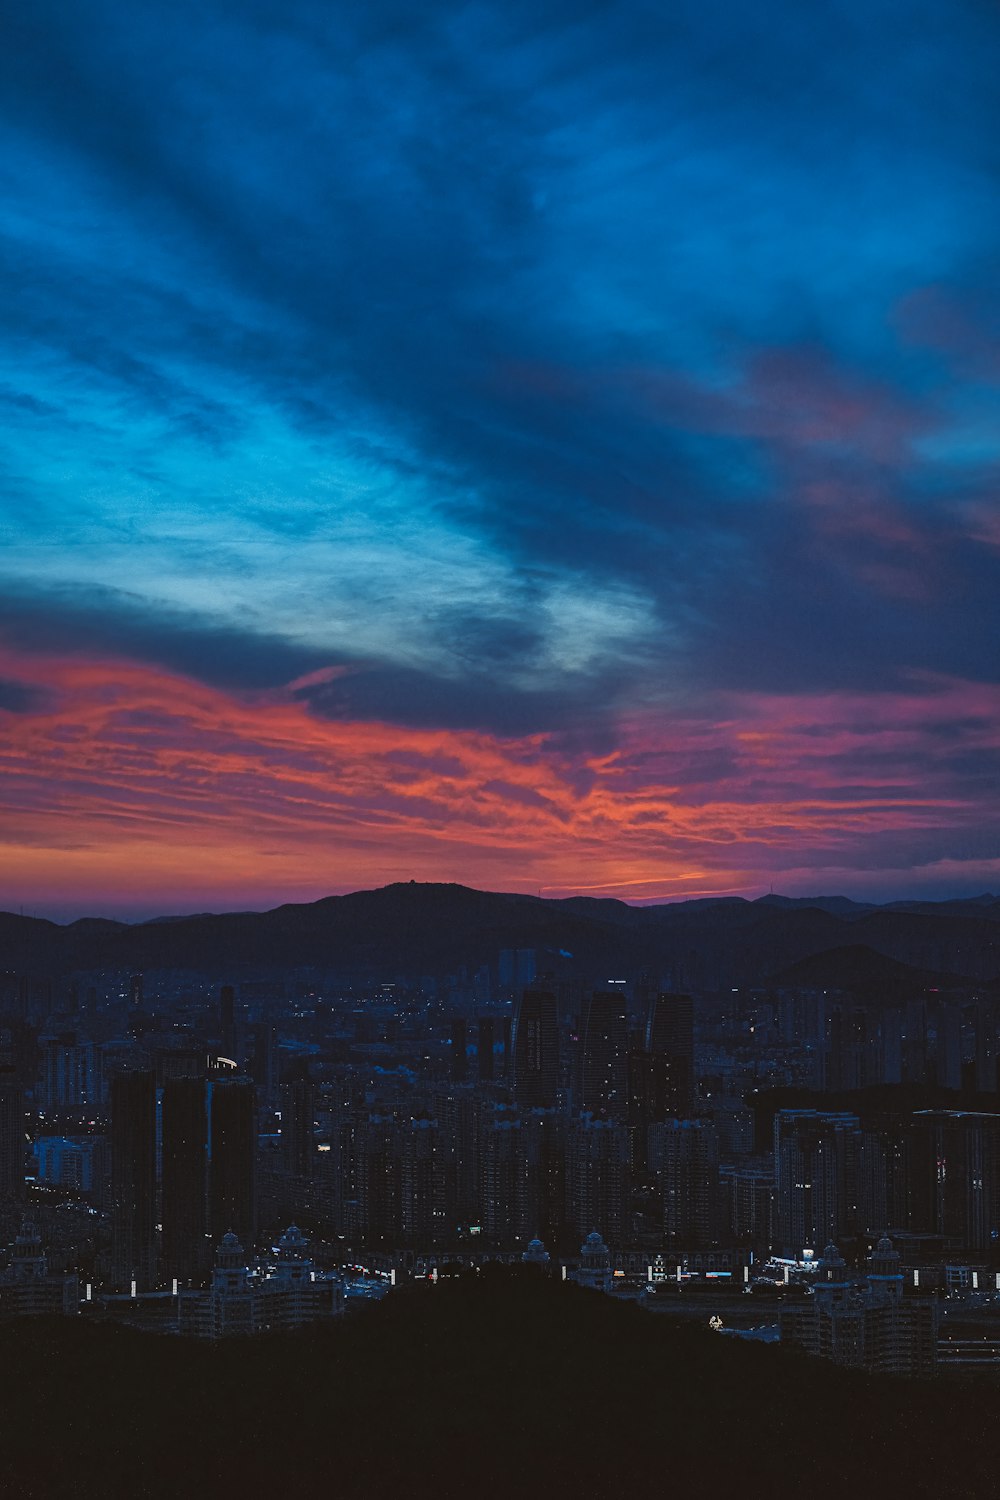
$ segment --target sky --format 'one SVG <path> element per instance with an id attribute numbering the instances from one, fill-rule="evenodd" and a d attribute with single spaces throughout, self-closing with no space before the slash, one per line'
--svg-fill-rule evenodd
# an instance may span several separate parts
<path id="1" fill-rule="evenodd" d="M 660 1 L 347 4 L 331 0 L 36 0 L 5 8 L 0 93 L 0 906 L 57 918 L 261 907 L 414 877 L 559 896 L 582 892 L 638 900 L 842 892 L 873 900 L 1000 891 L 1000 12 L 993 0 Z"/>

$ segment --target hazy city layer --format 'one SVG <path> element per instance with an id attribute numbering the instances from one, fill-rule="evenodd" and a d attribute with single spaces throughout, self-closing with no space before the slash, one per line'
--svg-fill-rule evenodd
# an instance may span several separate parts
<path id="1" fill-rule="evenodd" d="M 0 1312 L 97 1316 L 214 1340 L 337 1319 L 350 1306 L 453 1274 L 512 1264 L 742 1338 L 797 1345 L 840 1363 L 909 1376 L 1000 1365 L 990 1328 L 1000 1305 L 1000 981 L 1000 900 L 868 908 L 832 896 L 812 905 L 779 897 L 649 908 L 585 901 L 555 902 L 413 883 L 268 913 L 163 920 L 136 927 L 83 921 L 66 928 L 8 915 L 3 940 L 24 965 L 0 974 L 0 1190 L 8 1264 L 0 1279 Z"/>

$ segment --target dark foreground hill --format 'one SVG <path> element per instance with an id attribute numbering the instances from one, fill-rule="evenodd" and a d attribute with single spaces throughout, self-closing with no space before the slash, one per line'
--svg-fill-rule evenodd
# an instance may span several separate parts
<path id="1" fill-rule="evenodd" d="M 688 1328 L 591 1293 L 541 1280 L 502 1277 L 423 1287 L 322 1331 L 214 1348 L 92 1324 L 24 1321 L 0 1328 L 5 1394 L 0 1413 L 0 1492 L 9 1497 L 124 1497 L 325 1495 L 333 1497 L 512 1497 L 766 1496 L 773 1500 L 880 1497 L 969 1497 L 994 1493 L 995 1387 L 869 1379 L 785 1351 Z"/>
<path id="2" fill-rule="evenodd" d="M 701 900 L 638 908 L 614 900 L 547 900 L 531 896 L 477 891 L 458 885 L 408 882 L 265 912 L 191 916 L 134 925 L 85 919 L 66 926 L 0 912 L 0 970 L 53 976 L 82 971 L 188 971 L 234 981 L 267 970 L 283 975 L 293 968 L 310 968 L 364 981 L 445 974 L 493 963 L 503 948 L 536 948 L 541 964 L 584 975 L 632 973 L 645 966 L 655 974 L 672 973 L 677 984 L 698 988 L 764 984 L 790 965 L 826 951 L 857 945 L 921 971 L 989 982 L 1000 973 L 1000 902 L 992 897 L 907 910 L 867 907 L 827 896 L 814 904 L 780 898 Z"/>

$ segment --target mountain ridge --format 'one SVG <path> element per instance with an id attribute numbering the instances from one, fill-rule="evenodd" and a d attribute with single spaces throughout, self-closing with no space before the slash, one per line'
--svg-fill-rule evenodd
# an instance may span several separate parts
<path id="1" fill-rule="evenodd" d="M 859 945 L 921 972 L 954 976 L 968 984 L 990 982 L 1000 973 L 1000 902 L 986 896 L 966 902 L 924 903 L 919 911 L 896 905 L 861 907 L 845 898 L 759 898 L 725 898 L 636 906 L 610 898 L 549 898 L 519 893 L 481 891 L 455 883 L 421 883 L 413 881 L 255 912 L 207 913 L 128 924 L 90 917 L 62 926 L 44 919 L 0 912 L 0 970 L 51 976 L 98 970 L 181 971 L 237 980 L 263 970 L 274 974 L 300 969 L 336 974 L 348 982 L 448 974 L 495 964 L 502 948 L 535 948 L 540 966 L 591 980 L 647 969 L 654 980 L 692 989 L 767 984 L 795 963 L 830 950 Z"/>

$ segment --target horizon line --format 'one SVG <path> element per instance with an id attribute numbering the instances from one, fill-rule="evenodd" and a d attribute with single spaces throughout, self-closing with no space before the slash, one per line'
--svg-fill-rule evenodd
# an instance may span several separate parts
<path id="1" fill-rule="evenodd" d="M 398 887 L 414 886 L 465 890 L 485 895 L 506 896 L 556 903 L 575 900 L 610 901 L 637 908 L 730 901 L 752 904 L 773 900 L 804 905 L 832 901 L 845 902 L 860 908 L 878 909 L 913 904 L 936 906 L 958 903 L 976 905 L 1000 900 L 992 891 L 978 891 L 974 894 L 936 897 L 899 896 L 880 901 L 849 896 L 839 892 L 818 892 L 805 895 L 789 895 L 771 888 L 756 897 L 740 894 L 741 887 L 718 888 L 714 890 L 671 893 L 630 899 L 609 893 L 622 887 L 658 883 L 644 880 L 608 883 L 604 885 L 574 887 L 567 895 L 555 896 L 542 893 L 566 888 L 555 886 L 540 886 L 535 892 L 502 890 L 469 885 L 459 881 L 423 881 L 413 878 L 336 892 L 301 901 L 280 901 L 272 906 L 251 907 L 241 906 L 185 911 L 155 911 L 150 916 L 130 917 L 86 913 L 64 920 L 40 914 L 37 908 L 26 911 L 22 902 L 16 907 L 0 907 L 0 917 L 46 922 L 57 927 L 68 927 L 88 921 L 135 927 L 165 922 L 232 916 L 263 916 L 286 907 L 306 907 L 359 895 L 373 895 Z"/>

